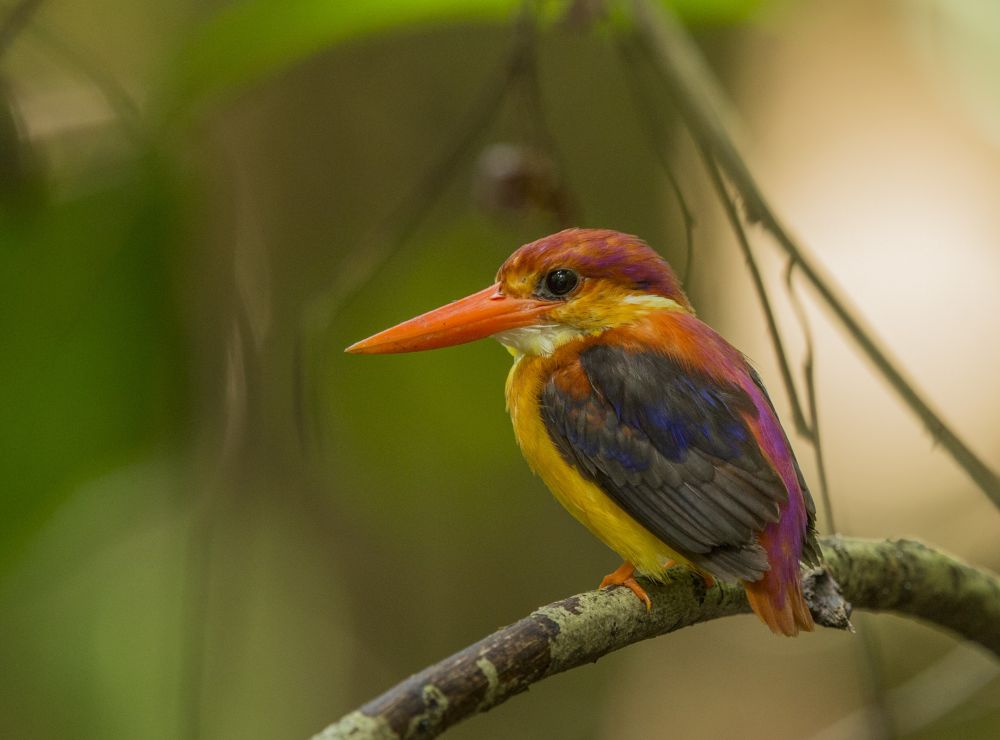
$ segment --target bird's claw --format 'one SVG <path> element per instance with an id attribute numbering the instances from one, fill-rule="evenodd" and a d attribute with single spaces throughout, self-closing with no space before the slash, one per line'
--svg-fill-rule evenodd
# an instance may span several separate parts
<path id="1" fill-rule="evenodd" d="M 634 577 L 635 568 L 631 563 L 626 562 L 612 573 L 604 577 L 599 585 L 599 589 L 603 589 L 615 586 L 624 586 L 630 589 L 640 601 L 644 603 L 647 611 L 651 610 L 651 600 L 647 593 Z"/>

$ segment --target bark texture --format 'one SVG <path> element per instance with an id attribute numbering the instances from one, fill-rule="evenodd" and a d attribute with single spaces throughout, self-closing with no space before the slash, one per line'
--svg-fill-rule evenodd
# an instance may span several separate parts
<path id="1" fill-rule="evenodd" d="M 409 678 L 324 730 L 313 740 L 394 740 L 434 737 L 466 717 L 488 710 L 547 677 L 593 661 L 621 647 L 702 622 L 751 611 L 741 587 L 722 584 L 707 589 L 700 577 L 678 567 L 664 584 L 644 583 L 654 605 L 648 612 L 629 590 L 620 588 L 583 593 L 540 608 L 526 617 Z M 1000 656 L 1000 577 L 909 539 L 878 541 L 834 537 L 822 539 L 826 564 L 806 575 L 804 592 L 817 625 L 851 631 L 849 617 L 852 606 L 871 611 L 890 611 L 928 621 L 978 643 Z"/>

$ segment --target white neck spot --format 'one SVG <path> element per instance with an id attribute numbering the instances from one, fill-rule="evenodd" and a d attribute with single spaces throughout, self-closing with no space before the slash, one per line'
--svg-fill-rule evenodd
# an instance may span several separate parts
<path id="1" fill-rule="evenodd" d="M 493 335 L 500 343 L 517 354 L 530 355 L 551 355 L 557 348 L 570 341 L 588 335 L 589 332 L 562 324 L 551 324 L 525 327 L 506 331 Z"/>
<path id="2" fill-rule="evenodd" d="M 513 329 L 492 335 L 517 357 L 522 355 L 543 356 L 550 355 L 561 346 L 573 340 L 599 333 L 614 324 L 596 329 L 583 329 L 560 323 L 552 323 Z M 616 299 L 622 303 L 633 307 L 625 314 L 633 319 L 654 311 L 664 310 L 675 311 L 685 311 L 684 307 L 674 300 L 660 295 L 645 293 L 631 293 Z"/>

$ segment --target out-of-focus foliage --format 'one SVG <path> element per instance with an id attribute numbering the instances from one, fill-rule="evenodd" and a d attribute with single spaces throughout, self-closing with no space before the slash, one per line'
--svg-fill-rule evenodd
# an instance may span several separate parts
<path id="1" fill-rule="evenodd" d="M 518 457 L 501 399 L 506 353 L 488 343 L 400 359 L 344 357 L 343 346 L 383 326 L 484 285 L 511 248 L 561 225 L 545 204 L 526 199 L 516 209 L 484 211 L 477 199 L 477 155 L 500 141 L 545 154 L 549 188 L 566 187 L 581 223 L 641 233 L 679 267 L 685 254 L 678 211 L 629 92 L 609 34 L 564 24 L 567 2 L 540 2 L 536 67 L 542 108 L 533 108 L 531 81 L 517 81 L 432 194 L 413 190 L 466 130 L 482 97 L 509 63 L 520 3 L 513 0 L 255 0 L 208 4 L 99 0 L 79 6 L 45 2 L 0 60 L 0 632 L 0 735 L 7 737 L 304 737 L 384 687 L 539 604 L 591 586 L 615 559 L 562 513 Z M 790 737 L 837 720 L 867 700 L 857 694 L 857 662 L 836 636 L 817 635 L 791 645 L 770 643 L 754 623 L 709 626 L 569 675 L 456 732 L 459 737 L 647 737 L 651 685 L 667 697 L 681 665 L 702 669 L 681 705 L 708 696 L 770 721 L 778 713 L 760 686 L 785 680 L 805 707 L 769 735 Z M 782 6 L 751 0 L 676 0 L 670 5 L 701 30 L 721 69 L 742 70 L 741 42 Z M 926 643 L 920 652 L 888 643 L 886 681 L 901 684 L 950 648 L 951 640 L 909 624 L 883 631 Z M 994 683 L 924 731 L 939 738 L 955 727 L 986 737 L 997 728 Z M 704 315 L 738 330 L 754 310 L 726 310 L 733 279 L 704 268 L 692 292 Z M 952 528 L 927 526 L 927 537 L 962 542 L 964 516 L 978 517 L 965 498 Z M 877 534 L 913 534 L 911 522 L 948 521 L 934 505 L 913 515 L 903 533 L 886 521 L 871 523 Z M 710 206 L 699 213 L 699 260 L 716 254 Z M 677 705 L 672 727 L 694 727 L 706 714 Z M 837 681 L 800 686 L 821 660 Z M 681 181 L 697 193 L 697 171 L 680 157 Z M 619 725 L 627 701 L 638 701 L 628 727 Z M 962 483 L 944 474 L 934 480 L 943 490 Z M 753 98 L 755 82 L 729 80 Z M 757 678 L 735 679 L 752 662 Z M 874 23 L 855 7 L 860 28 Z M 683 150 L 684 134 L 665 131 Z"/>
<path id="2" fill-rule="evenodd" d="M 372 0 L 366 2 L 330 2 L 322 0 L 252 0 L 230 5 L 199 28 L 179 52 L 177 66 L 177 89 L 174 93 L 180 100 L 179 105 L 189 105 L 220 95 L 229 95 L 263 78 L 269 77 L 322 49 L 372 34 L 414 25 L 446 21 L 500 20 L 518 6 L 516 0 Z"/>
<path id="3" fill-rule="evenodd" d="M 917 50 L 940 89 L 941 94 L 958 101 L 969 114 L 972 121 L 980 126 L 994 142 L 1000 142 L 1000 101 L 991 92 L 996 79 L 1000 76 L 1000 4 L 989 2 L 951 2 L 947 0 L 920 0 L 917 4 L 920 10 L 906 15 L 907 29 Z"/>
<path id="4" fill-rule="evenodd" d="M 183 110 L 220 97 L 229 97 L 248 86 L 269 77 L 319 51 L 347 41 L 355 41 L 376 33 L 404 29 L 410 31 L 441 22 L 460 23 L 504 20 L 525 6 L 545 20 L 570 15 L 569 7 L 573 4 L 584 6 L 598 18 L 605 12 L 599 9 L 604 0 L 528 0 L 369 0 L 365 2 L 331 2 L 327 0 L 250 0 L 230 5 L 201 26 L 181 48 L 172 74 L 171 105 Z M 694 22 L 728 23 L 743 18 L 760 5 L 760 0 L 674 0 L 667 3 L 684 19 Z"/>
<path id="5" fill-rule="evenodd" d="M 4 422 L 0 427 L 0 475 L 4 488 L 0 503 L 0 563 L 49 517 L 57 503 L 75 487 L 111 466 L 122 464 L 138 450 L 160 441 L 184 407 L 177 390 L 184 372 L 169 288 L 169 265 L 164 254 L 177 228 L 171 193 L 157 183 L 140 181 L 135 173 L 128 179 L 66 201 L 8 214 L 0 222 L 0 292 L 5 298 L 0 323 L 4 351 L 0 360 L 0 385 L 4 393 Z"/>

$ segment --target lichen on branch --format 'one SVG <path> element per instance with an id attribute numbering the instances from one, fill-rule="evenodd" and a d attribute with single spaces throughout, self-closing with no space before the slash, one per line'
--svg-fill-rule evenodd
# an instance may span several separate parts
<path id="1" fill-rule="evenodd" d="M 627 645 L 721 617 L 751 612 L 742 588 L 720 583 L 708 589 L 700 577 L 680 567 L 670 572 L 664 584 L 644 583 L 654 605 L 648 612 L 627 588 L 586 592 L 543 607 L 406 680 L 324 730 L 314 740 L 432 738 L 463 719 L 489 710 L 544 678 L 596 660 Z M 822 539 L 825 566 L 805 576 L 804 591 L 817 625 L 848 630 L 851 606 L 871 611 L 889 611 L 926 620 L 978 643 L 1000 656 L 1000 577 L 910 539 L 878 541 L 833 537 Z"/>

